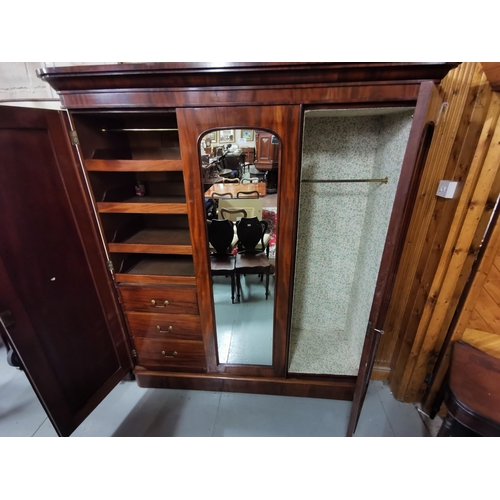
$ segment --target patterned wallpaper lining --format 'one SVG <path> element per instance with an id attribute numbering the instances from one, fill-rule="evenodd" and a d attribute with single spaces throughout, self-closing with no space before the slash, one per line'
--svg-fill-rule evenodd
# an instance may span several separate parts
<path id="1" fill-rule="evenodd" d="M 305 117 L 302 179 L 390 178 L 387 184 L 356 183 L 350 184 L 302 183 L 299 210 L 298 240 L 294 292 L 290 360 L 289 371 L 302 373 L 356 375 L 388 225 L 412 119 L 412 111 L 405 110 L 400 113 L 377 116 L 335 117 Z"/>

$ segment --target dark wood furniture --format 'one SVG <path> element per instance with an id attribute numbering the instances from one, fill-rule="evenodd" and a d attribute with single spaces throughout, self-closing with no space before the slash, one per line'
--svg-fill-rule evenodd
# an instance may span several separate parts
<path id="1" fill-rule="evenodd" d="M 223 218 L 219 220 L 214 218 L 212 221 L 207 221 L 209 242 L 216 251 L 210 257 L 211 272 L 212 276 L 229 276 L 231 287 L 231 300 L 234 305 L 235 287 L 235 256 L 231 255 L 232 245 L 234 238 L 234 226 L 232 221 Z"/>
<path id="2" fill-rule="evenodd" d="M 0 325 L 18 355 L 58 434 L 69 435 L 124 376 L 132 370 L 139 386 L 234 391 L 345 399 L 353 402 L 347 434 L 352 435 L 359 417 L 383 323 L 425 152 L 422 143 L 423 130 L 437 115 L 436 84 L 456 63 L 226 63 L 220 66 L 204 63 L 161 63 L 45 68 L 38 75 L 55 89 L 68 112 L 7 108 L 0 110 L 0 224 L 4 229 L 0 245 L 0 310 L 12 313 L 13 325 Z M 310 108 L 414 106 L 414 117 L 374 295 L 358 376 L 312 376 L 289 373 L 288 364 L 304 110 Z M 240 128 L 271 131 L 281 142 L 277 175 L 279 222 L 275 273 L 274 340 L 271 366 L 218 364 L 204 195 L 198 139 L 209 131 Z M 145 187 L 145 196 L 134 196 L 136 183 Z"/>
<path id="3" fill-rule="evenodd" d="M 494 437 L 500 437 L 500 360 L 464 342 L 456 342 L 453 347 L 449 371 L 444 388 L 444 400 L 447 410 L 447 415 L 438 433 L 439 437 L 458 435 L 463 435 L 463 427 L 481 436 Z"/>
<path id="4" fill-rule="evenodd" d="M 267 171 L 278 168 L 279 145 L 279 141 L 277 137 L 270 133 L 262 131 L 256 132 L 256 156 L 254 164 L 257 169 Z"/>
<path id="5" fill-rule="evenodd" d="M 279 152 L 280 146 L 278 137 L 270 133 L 262 131 L 256 132 L 256 155 L 254 165 L 260 171 L 266 173 L 266 179 L 267 191 L 270 195 L 276 193 L 278 188 L 278 168 Z"/>
<path id="6" fill-rule="evenodd" d="M 255 159 L 255 148 L 251 147 L 243 147 L 241 148 L 242 154 L 246 155 L 245 156 L 245 163 L 252 164 L 253 166 Z"/>
<path id="7" fill-rule="evenodd" d="M 264 220 L 260 220 L 256 217 L 242 217 L 236 224 L 238 239 L 238 253 L 236 256 L 235 269 L 237 288 L 237 298 L 240 302 L 241 290 L 241 275 L 256 274 L 262 276 L 266 275 L 265 290 L 265 296 L 267 301 L 269 294 L 269 277 L 271 273 L 271 264 L 268 257 L 264 252 L 265 246 L 264 237 L 268 229 L 268 223 Z"/>
<path id="8" fill-rule="evenodd" d="M 211 197 L 212 193 L 225 194 L 231 194 L 233 198 L 238 197 L 238 193 L 244 193 L 246 192 L 251 193 L 258 192 L 259 197 L 264 197 L 266 194 L 266 188 L 265 183 L 260 182 L 258 183 L 244 183 L 234 184 L 230 183 L 218 184 L 213 184 L 205 193 L 205 197 Z"/>

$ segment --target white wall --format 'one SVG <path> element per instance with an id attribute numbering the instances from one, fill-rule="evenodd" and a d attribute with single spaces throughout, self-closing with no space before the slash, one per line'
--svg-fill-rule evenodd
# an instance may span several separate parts
<path id="1" fill-rule="evenodd" d="M 0 100 L 4 101 L 7 100 L 53 99 L 57 98 L 57 94 L 44 82 L 36 76 L 36 69 L 46 66 L 43 62 L 5 62 L 0 64 Z"/>
<path id="2" fill-rule="evenodd" d="M 92 64 L 106 64 L 104 63 L 94 63 L 72 62 L 57 63 L 53 62 L 0 62 L 0 104 L 21 105 L 35 107 L 59 108 L 57 93 L 46 83 L 37 77 L 36 70 L 43 67 L 83 65 Z"/>

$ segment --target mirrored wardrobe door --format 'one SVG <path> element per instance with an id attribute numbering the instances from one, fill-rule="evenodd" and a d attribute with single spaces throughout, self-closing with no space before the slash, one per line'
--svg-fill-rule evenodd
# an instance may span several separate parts
<path id="1" fill-rule="evenodd" d="M 200 147 L 200 168 L 203 178 L 203 194 L 206 211 L 210 265 L 215 314 L 217 347 L 220 364 L 241 365 L 272 366 L 274 318 L 274 289 L 277 248 L 276 239 L 278 215 L 277 211 L 280 140 L 272 133 L 264 130 L 244 129 L 222 129 L 202 135 Z"/>
<path id="2" fill-rule="evenodd" d="M 299 126 L 300 122 L 300 108 L 293 106 L 266 107 L 178 109 L 179 133 L 183 163 L 189 166 L 185 175 L 190 214 L 192 237 L 198 249 L 204 249 L 194 256 L 205 343 L 213 357 L 212 370 L 218 372 L 262 376 L 280 376 L 285 375 L 290 315 L 291 270 L 296 218 Z M 219 235 L 222 240 L 220 247 L 216 239 Z M 234 349 L 231 354 L 231 344 L 234 340 Z M 260 335 L 262 340 L 251 339 Z M 188 146 L 196 143 L 196 149 Z"/>

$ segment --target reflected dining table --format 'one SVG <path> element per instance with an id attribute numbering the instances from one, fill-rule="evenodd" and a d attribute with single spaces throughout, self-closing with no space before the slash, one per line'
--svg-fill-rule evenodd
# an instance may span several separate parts
<path id="1" fill-rule="evenodd" d="M 222 197 L 216 197 L 217 201 L 218 209 L 226 208 L 231 210 L 238 209 L 244 209 L 248 217 L 256 216 L 260 220 L 262 217 L 262 202 L 261 198 L 266 195 L 266 182 L 259 182 L 257 183 L 248 183 L 240 184 L 232 183 L 221 183 L 213 184 L 205 193 L 205 197 L 210 198 L 215 193 L 227 196 Z M 259 195 L 259 199 L 250 196 L 237 198 L 239 192 L 249 193 L 253 191 L 258 191 Z M 222 214 L 217 209 L 218 218 L 222 218 Z M 233 198 L 228 198 L 227 194 L 231 194 Z M 231 220 L 236 221 L 235 215 Z"/>
<path id="2" fill-rule="evenodd" d="M 213 193 L 224 195 L 231 194 L 233 198 L 237 198 L 237 192 L 244 192 L 259 191 L 259 197 L 264 197 L 266 194 L 266 182 L 259 182 L 257 183 L 238 183 L 217 183 L 212 185 L 205 193 L 205 197 L 211 198 Z"/>

